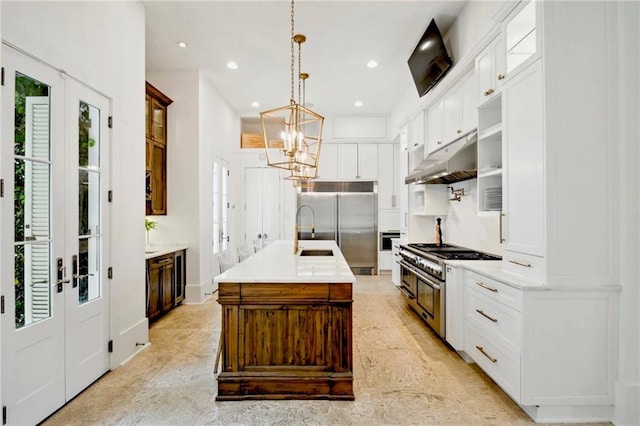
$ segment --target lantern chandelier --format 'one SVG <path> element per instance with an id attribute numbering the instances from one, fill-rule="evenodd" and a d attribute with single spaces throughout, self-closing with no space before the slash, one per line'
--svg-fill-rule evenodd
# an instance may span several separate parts
<path id="1" fill-rule="evenodd" d="M 306 107 L 305 102 L 305 83 L 310 74 L 301 72 L 301 46 L 306 40 L 305 35 L 294 33 L 294 0 L 291 4 L 291 38 L 290 42 L 291 60 L 290 70 L 291 84 L 290 101 L 289 105 L 266 111 L 260 113 L 267 161 L 268 166 L 280 168 L 290 172 L 286 179 L 297 181 L 304 181 L 316 178 L 322 137 L 322 132 L 324 117 Z M 294 87 L 295 63 L 294 44 L 298 45 L 297 58 L 297 76 L 298 88 L 296 101 Z"/>

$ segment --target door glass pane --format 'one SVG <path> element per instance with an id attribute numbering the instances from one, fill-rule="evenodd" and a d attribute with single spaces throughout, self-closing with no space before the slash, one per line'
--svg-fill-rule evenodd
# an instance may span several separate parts
<path id="1" fill-rule="evenodd" d="M 99 237 L 91 237 L 79 240 L 78 275 L 79 303 L 82 304 L 100 297 L 99 254 Z"/>
<path id="2" fill-rule="evenodd" d="M 79 295 L 79 303 L 82 304 L 100 297 L 100 240 L 101 236 L 100 223 L 100 139 L 100 110 L 81 100 L 79 104 L 78 177 L 78 204 L 79 210 L 78 232 L 79 236 L 77 280 Z"/>
<path id="3" fill-rule="evenodd" d="M 84 167 L 99 167 L 100 163 L 99 153 L 100 125 L 100 110 L 84 102 L 80 101 L 79 114 L 79 166 Z"/>
<path id="4" fill-rule="evenodd" d="M 79 236 L 97 235 L 100 233 L 99 224 L 100 214 L 100 173 L 81 169 L 79 171 Z"/>
<path id="5" fill-rule="evenodd" d="M 20 328 L 51 316 L 50 253 L 50 120 L 50 86 L 22 74 L 16 72 L 15 86 L 14 149 L 14 265 L 15 319 L 16 328 Z"/>
<path id="6" fill-rule="evenodd" d="M 50 86 L 16 72 L 15 89 L 15 130 L 14 151 L 15 155 L 49 160 L 49 131 L 50 107 L 49 96 Z"/>

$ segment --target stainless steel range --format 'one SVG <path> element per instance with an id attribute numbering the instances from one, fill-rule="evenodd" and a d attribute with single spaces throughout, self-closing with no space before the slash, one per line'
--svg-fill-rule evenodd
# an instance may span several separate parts
<path id="1" fill-rule="evenodd" d="M 410 305 L 427 323 L 430 327 L 444 339 L 445 335 L 445 303 L 446 291 L 445 260 L 502 260 L 499 256 L 489 254 L 449 244 L 419 243 L 400 245 L 400 255 L 402 260 L 398 261 L 401 268 L 401 280 L 398 288 L 407 299 Z"/>

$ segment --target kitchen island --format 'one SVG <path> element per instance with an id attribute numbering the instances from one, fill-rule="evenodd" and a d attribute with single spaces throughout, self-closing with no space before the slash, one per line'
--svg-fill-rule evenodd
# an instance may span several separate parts
<path id="1" fill-rule="evenodd" d="M 353 400 L 352 323 L 352 288 L 355 278 L 336 243 L 332 241 L 301 241 L 299 253 L 293 254 L 293 241 L 277 241 L 215 278 L 218 289 L 218 300 L 222 308 L 222 370 L 218 377 L 218 400 L 273 399 L 314 399 Z"/>

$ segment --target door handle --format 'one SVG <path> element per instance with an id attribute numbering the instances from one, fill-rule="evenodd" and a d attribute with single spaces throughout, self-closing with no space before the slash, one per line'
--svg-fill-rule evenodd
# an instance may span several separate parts
<path id="1" fill-rule="evenodd" d="M 265 232 L 265 234 L 263 234 L 263 238 L 266 239 L 268 238 L 268 236 Z"/>
<path id="2" fill-rule="evenodd" d="M 70 282 L 70 280 L 64 278 L 66 274 L 66 268 L 63 264 L 63 258 L 57 258 L 56 261 L 57 267 L 57 271 L 56 292 L 58 292 L 59 293 L 63 291 L 63 285 Z"/>
<path id="3" fill-rule="evenodd" d="M 72 259 L 72 274 L 73 280 L 72 287 L 75 288 L 78 286 L 78 277 L 79 279 L 78 272 L 78 256 L 73 254 Z"/>

